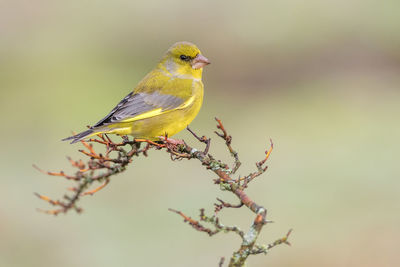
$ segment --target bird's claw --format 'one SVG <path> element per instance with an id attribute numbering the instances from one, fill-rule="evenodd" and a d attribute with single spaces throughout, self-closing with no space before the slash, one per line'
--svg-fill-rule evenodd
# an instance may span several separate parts
<path id="1" fill-rule="evenodd" d="M 183 140 L 176 139 L 172 139 L 165 136 L 158 136 L 158 138 L 166 143 L 173 145 L 183 145 L 185 144 Z"/>

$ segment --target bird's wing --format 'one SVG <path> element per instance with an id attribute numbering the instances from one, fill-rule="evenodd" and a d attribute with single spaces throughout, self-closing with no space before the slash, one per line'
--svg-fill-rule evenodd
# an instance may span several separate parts
<path id="1" fill-rule="evenodd" d="M 136 120 L 157 115 L 167 110 L 171 110 L 177 108 L 184 103 L 184 99 L 176 96 L 165 94 L 161 94 L 158 92 L 153 92 L 149 93 L 143 92 L 139 92 L 137 93 L 131 92 L 105 117 L 94 125 L 93 127 L 97 127 L 117 122 L 127 122 L 132 120 Z"/>

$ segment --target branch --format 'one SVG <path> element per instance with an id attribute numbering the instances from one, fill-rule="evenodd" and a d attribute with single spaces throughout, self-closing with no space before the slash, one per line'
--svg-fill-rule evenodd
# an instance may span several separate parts
<path id="1" fill-rule="evenodd" d="M 49 214 L 56 215 L 67 212 L 72 209 L 79 213 L 83 210 L 79 206 L 78 208 L 77 203 L 80 199 L 80 197 L 94 194 L 108 185 L 110 181 L 110 177 L 126 170 L 126 166 L 131 162 L 133 157 L 142 154 L 147 157 L 147 152 L 150 148 L 150 141 L 144 140 L 147 144 L 144 149 L 140 149 L 141 142 L 130 141 L 124 138 L 121 143 L 115 143 L 106 135 L 98 135 L 96 139 L 91 139 L 87 141 L 80 141 L 86 150 L 78 150 L 90 159 L 85 163 L 81 160 L 76 161 L 68 157 L 69 164 L 79 169 L 72 175 L 67 175 L 64 171 L 54 172 L 43 171 L 35 165 L 33 165 L 36 169 L 45 174 L 52 176 L 59 176 L 76 182 L 76 186 L 67 188 L 74 193 L 71 195 L 64 194 L 63 200 L 54 200 L 46 196 L 36 193 L 34 195 L 58 208 L 46 210 L 39 209 L 39 211 Z M 104 145 L 106 149 L 104 153 L 97 153 L 94 149 L 92 143 L 98 143 Z M 95 182 L 103 183 L 94 189 L 90 190 L 88 188 Z M 110 157 L 110 152 L 115 152 L 118 154 L 114 157 Z M 128 150 L 123 149 L 127 146 Z"/>
<path id="2" fill-rule="evenodd" d="M 213 182 L 219 185 L 220 189 L 234 194 L 239 200 L 239 204 L 230 204 L 218 198 L 215 204 L 214 216 L 207 216 L 204 209 L 200 209 L 199 220 L 193 219 L 182 212 L 174 209 L 168 209 L 180 216 L 191 226 L 196 230 L 212 236 L 220 232 L 237 234 L 242 240 L 238 250 L 234 252 L 229 262 L 230 267 L 243 266 L 250 255 L 265 253 L 275 246 L 282 244 L 290 244 L 288 240 L 291 230 L 282 238 L 268 245 L 260 245 L 256 244 L 259 235 L 264 226 L 271 221 L 266 219 L 267 211 L 264 207 L 255 202 L 246 194 L 245 190 L 254 179 L 264 173 L 269 168 L 266 164 L 273 149 L 273 143 L 270 139 L 270 147 L 266 150 L 263 159 L 256 163 L 256 171 L 242 177 L 232 178 L 241 165 L 238 154 L 232 147 L 232 138 L 227 132 L 221 121 L 216 118 L 218 131 L 214 132 L 224 140 L 228 150 L 234 161 L 231 168 L 226 164 L 209 154 L 211 139 L 204 136 L 200 137 L 187 126 L 187 130 L 194 136 L 196 140 L 205 145 L 204 150 L 199 150 L 180 140 L 171 139 L 166 136 L 159 137 L 159 142 L 145 139 L 130 139 L 124 135 L 121 142 L 114 142 L 106 135 L 99 135 L 95 138 L 80 142 L 84 147 L 80 152 L 87 157 L 87 161 L 68 159 L 69 163 L 78 170 L 73 174 L 68 176 L 64 171 L 56 172 L 50 172 L 44 171 L 35 166 L 41 172 L 51 176 L 59 176 L 77 183 L 74 187 L 68 189 L 74 193 L 70 195 L 64 195 L 62 200 L 54 200 L 46 196 L 35 193 L 37 197 L 56 207 L 57 209 L 39 210 L 46 213 L 56 215 L 67 212 L 72 209 L 79 213 L 83 210 L 77 204 L 81 197 L 94 194 L 98 192 L 109 184 L 113 176 L 126 170 L 127 165 L 133 161 L 134 157 L 148 156 L 148 150 L 165 150 L 170 156 L 173 161 L 187 159 L 196 159 L 207 169 L 217 175 Z M 223 208 L 240 208 L 245 206 L 255 215 L 248 231 L 244 231 L 235 226 L 227 226 L 221 223 L 218 214 Z M 105 150 L 101 154 L 93 148 L 93 143 L 103 146 Z M 93 189 L 89 188 L 97 182 L 102 184 Z M 225 258 L 220 259 L 219 266 L 223 266 Z M 204 226 L 208 223 L 212 228 Z M 143 142 L 145 148 L 141 148 Z"/>

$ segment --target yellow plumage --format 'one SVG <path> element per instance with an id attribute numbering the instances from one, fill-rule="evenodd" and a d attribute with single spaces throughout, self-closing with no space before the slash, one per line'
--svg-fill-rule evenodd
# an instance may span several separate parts
<path id="1" fill-rule="evenodd" d="M 173 45 L 165 54 L 154 70 L 147 74 L 131 93 L 127 96 L 105 117 L 88 130 L 73 136 L 69 137 L 63 140 L 72 140 L 72 143 L 76 142 L 100 133 L 106 133 L 122 135 L 131 135 L 136 138 L 142 138 L 155 139 L 161 136 L 172 136 L 185 128 L 197 115 L 202 105 L 203 97 L 202 68 L 209 63 L 208 59 L 203 56 L 200 51 L 194 44 L 187 42 L 180 42 Z"/>

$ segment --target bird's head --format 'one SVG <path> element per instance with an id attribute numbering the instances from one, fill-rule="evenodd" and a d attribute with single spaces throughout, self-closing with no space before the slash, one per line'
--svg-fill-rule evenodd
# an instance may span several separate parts
<path id="1" fill-rule="evenodd" d="M 173 75 L 184 78 L 192 78 L 201 79 L 202 73 L 202 68 L 210 63 L 208 59 L 202 55 L 200 51 L 197 46 L 189 42 L 179 42 L 171 46 L 164 56 L 159 65 L 162 68 L 166 70 Z"/>

